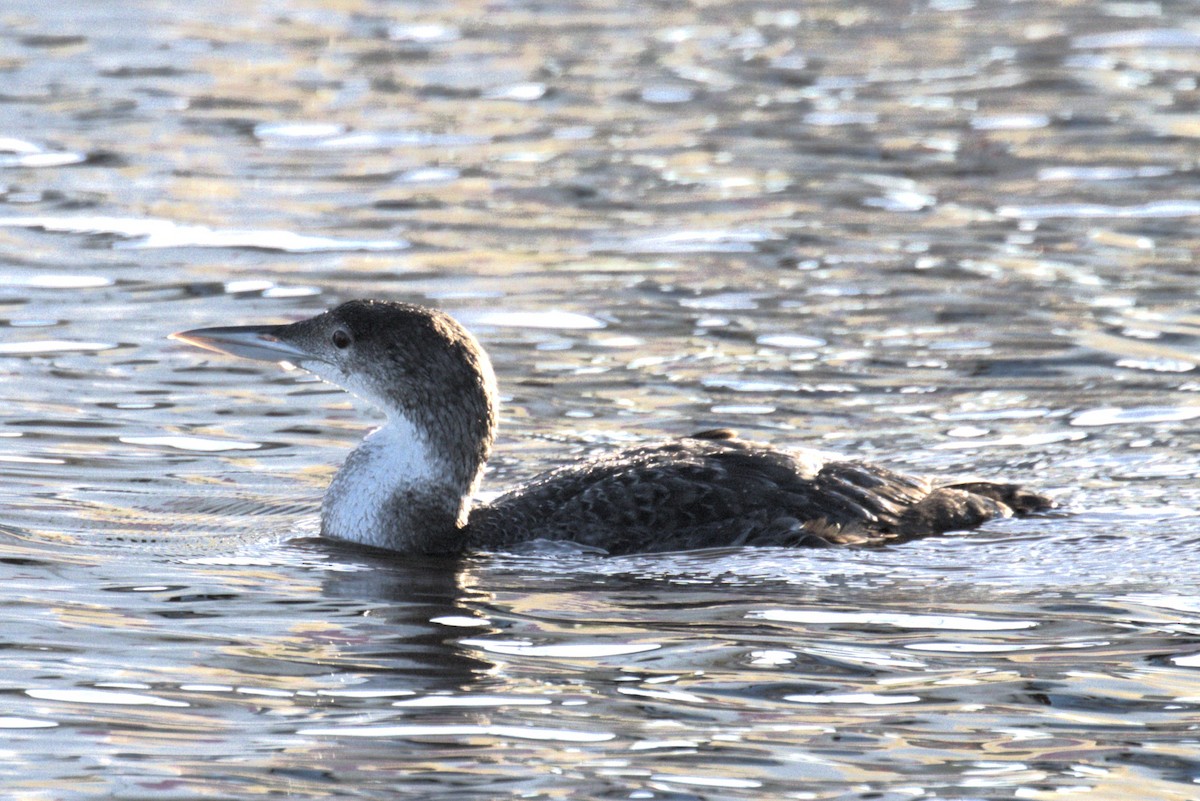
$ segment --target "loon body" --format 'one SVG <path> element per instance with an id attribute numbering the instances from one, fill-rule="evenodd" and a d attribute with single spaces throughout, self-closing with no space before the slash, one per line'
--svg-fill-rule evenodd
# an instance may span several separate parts
<path id="1" fill-rule="evenodd" d="M 875 465 L 805 449 L 783 451 L 739 439 L 723 428 L 554 470 L 487 505 L 472 509 L 471 498 L 478 488 L 495 437 L 498 392 L 489 358 L 474 337 L 445 313 L 415 305 L 380 301 L 351 301 L 318 316 L 288 325 L 205 328 L 174 334 L 174 338 L 212 350 L 253 359 L 291 363 L 345 389 L 385 412 L 388 421 L 353 450 L 333 479 L 322 503 L 322 535 L 402 552 L 447 553 L 471 548 L 496 549 L 535 539 L 568 540 L 616 554 L 741 545 L 813 546 L 883 543 L 972 528 L 989 519 L 1039 511 L 1054 506 L 1048 498 L 1010 484 L 974 482 L 940 485 Z"/>

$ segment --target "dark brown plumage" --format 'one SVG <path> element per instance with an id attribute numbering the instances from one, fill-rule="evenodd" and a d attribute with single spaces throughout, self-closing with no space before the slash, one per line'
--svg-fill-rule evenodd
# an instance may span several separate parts
<path id="1" fill-rule="evenodd" d="M 531 538 L 571 541 L 617 553 L 684 550 L 740 545 L 828 547 L 834 545 L 875 545 L 975 527 L 989 519 L 1046 510 L 1054 505 L 1048 498 L 1012 485 L 977 482 L 936 487 L 923 478 L 904 475 L 870 463 L 827 458 L 813 451 L 784 452 L 735 438 L 732 433 L 718 429 L 660 446 L 641 448 L 553 471 L 471 513 L 467 540 L 477 547 L 500 548 Z"/>

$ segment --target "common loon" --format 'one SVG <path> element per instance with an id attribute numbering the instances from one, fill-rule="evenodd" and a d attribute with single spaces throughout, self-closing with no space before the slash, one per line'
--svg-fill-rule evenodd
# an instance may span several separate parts
<path id="1" fill-rule="evenodd" d="M 805 449 L 783 451 L 739 439 L 729 430 L 718 429 L 553 470 L 486 505 L 471 509 L 493 443 L 497 421 L 497 388 L 490 361 L 475 337 L 442 311 L 404 303 L 360 299 L 294 324 L 205 328 L 176 333 L 173 338 L 219 352 L 259 360 L 290 363 L 343 388 L 386 413 L 387 423 L 366 437 L 335 474 L 322 503 L 321 524 L 324 536 L 402 552 L 448 553 L 470 548 L 499 549 L 535 539 L 571 541 L 615 554 L 747 545 L 804 546 L 887 543 L 976 526 L 989 519 L 1039 511 L 1054 506 L 1050 499 L 1011 484 L 968 482 L 939 485 L 875 465 Z"/>

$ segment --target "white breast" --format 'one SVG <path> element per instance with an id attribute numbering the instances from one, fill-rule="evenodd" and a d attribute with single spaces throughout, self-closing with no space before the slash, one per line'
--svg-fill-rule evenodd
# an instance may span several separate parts
<path id="1" fill-rule="evenodd" d="M 322 505 L 322 533 L 326 536 L 371 545 L 401 550 L 409 532 L 400 531 L 394 518 L 393 499 L 405 491 L 429 486 L 437 481 L 442 469 L 418 430 L 404 417 L 395 415 L 387 424 L 373 432 L 351 453 L 332 481 Z"/>

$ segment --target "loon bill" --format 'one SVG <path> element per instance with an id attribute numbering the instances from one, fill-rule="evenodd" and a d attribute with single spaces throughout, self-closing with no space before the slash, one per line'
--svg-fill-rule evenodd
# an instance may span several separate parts
<path id="1" fill-rule="evenodd" d="M 291 325 L 202 328 L 174 334 L 173 338 L 211 350 L 252 359 L 291 363 L 343 388 L 386 413 L 387 421 L 352 451 L 331 482 L 322 504 L 322 532 L 325 536 L 403 552 L 448 553 L 470 548 L 500 549 L 534 539 L 571 541 L 615 554 L 745 545 L 806 546 L 885 543 L 976 527 L 987 520 L 1050 509 L 1051 499 L 1011 484 L 974 481 L 936 485 L 923 478 L 901 474 L 873 464 L 806 449 L 780 450 L 739 439 L 723 428 L 554 470 L 486 505 L 471 509 L 493 443 L 497 422 L 497 388 L 489 358 L 474 337 L 444 312 L 404 303 L 360 299 Z"/>

